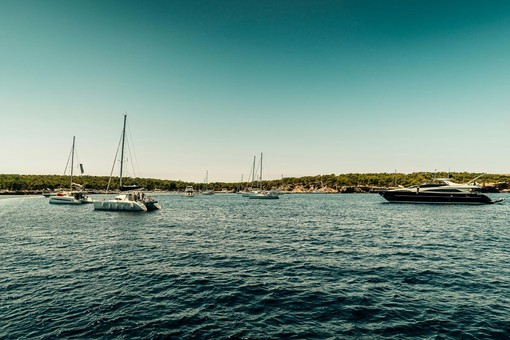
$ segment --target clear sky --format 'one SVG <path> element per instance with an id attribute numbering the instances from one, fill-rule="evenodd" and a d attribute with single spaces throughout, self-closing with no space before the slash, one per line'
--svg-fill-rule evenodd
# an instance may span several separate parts
<path id="1" fill-rule="evenodd" d="M 298 0 L 216 1 L 0 0 L 0 173 L 63 174 L 74 135 L 79 159 L 89 175 L 109 175 L 122 127 L 122 114 L 127 113 L 137 164 L 135 176 L 202 182 L 208 169 L 210 181 L 238 181 L 243 173 L 247 178 L 253 157 L 264 151 L 264 179 L 358 172 L 466 171 L 510 174 L 510 1 L 428 1 Z"/>

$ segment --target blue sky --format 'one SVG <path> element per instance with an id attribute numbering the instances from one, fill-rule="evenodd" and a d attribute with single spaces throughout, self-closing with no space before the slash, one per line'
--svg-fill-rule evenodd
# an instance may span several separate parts
<path id="1" fill-rule="evenodd" d="M 235 181 L 248 176 L 253 156 L 264 152 L 264 178 L 357 172 L 467 171 L 497 173 L 510 173 L 508 128 L 510 124 L 510 1 L 92 1 L 0 1 L 0 142 L 0 173 L 61 174 L 65 166 L 72 139 L 76 135 L 78 157 L 89 175 L 109 175 L 120 134 L 123 114 L 127 113 L 137 165 L 130 175 L 201 182 L 208 169 L 210 181 Z"/>

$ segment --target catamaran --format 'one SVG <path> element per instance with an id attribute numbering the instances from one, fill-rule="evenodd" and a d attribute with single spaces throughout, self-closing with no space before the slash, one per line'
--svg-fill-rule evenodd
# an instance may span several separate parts
<path id="1" fill-rule="evenodd" d="M 161 204 L 152 197 L 148 196 L 137 186 L 123 186 L 123 179 L 124 153 L 126 136 L 126 123 L 127 115 L 124 115 L 123 129 L 121 137 L 121 154 L 120 163 L 119 190 L 126 193 L 117 195 L 112 199 L 99 201 L 99 200 L 94 201 L 94 210 L 119 211 L 143 211 L 143 212 L 161 209 Z M 108 183 L 107 192 L 109 188 L 114 167 L 112 167 L 112 171 L 110 175 L 110 179 Z M 116 162 L 117 153 L 114 161 Z"/>

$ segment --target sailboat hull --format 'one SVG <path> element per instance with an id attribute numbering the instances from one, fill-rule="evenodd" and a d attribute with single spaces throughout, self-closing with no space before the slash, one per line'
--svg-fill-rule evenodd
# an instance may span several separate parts
<path id="1" fill-rule="evenodd" d="M 113 211 L 138 211 L 138 212 L 142 211 L 144 212 L 149 210 L 146 205 L 141 202 L 131 201 L 122 201 L 109 200 L 105 201 L 94 201 L 94 210 Z"/>
<path id="2" fill-rule="evenodd" d="M 124 186 L 122 182 L 123 176 L 124 155 L 124 151 L 126 132 L 126 123 L 127 115 L 124 116 L 122 135 L 121 152 L 120 160 L 121 160 L 120 166 L 119 187 L 121 192 L 127 192 L 124 194 L 118 195 L 113 199 L 98 201 L 94 201 L 94 210 L 103 211 L 125 211 L 138 212 L 143 211 L 143 212 L 161 209 L 161 205 L 156 201 L 150 197 L 146 196 L 142 191 L 131 191 L 140 188 L 139 186 Z"/>
<path id="3" fill-rule="evenodd" d="M 161 205 L 156 201 L 150 201 L 148 202 L 144 202 L 145 207 L 146 205 L 147 211 L 152 211 L 159 210 L 161 209 Z"/>

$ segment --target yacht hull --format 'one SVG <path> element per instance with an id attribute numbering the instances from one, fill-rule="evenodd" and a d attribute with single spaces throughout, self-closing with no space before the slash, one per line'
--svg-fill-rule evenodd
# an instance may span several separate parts
<path id="1" fill-rule="evenodd" d="M 496 203 L 484 194 L 470 193 L 420 193 L 404 191 L 386 191 L 379 194 L 389 202 L 396 203 L 435 203 L 458 204 L 491 204 Z"/>

